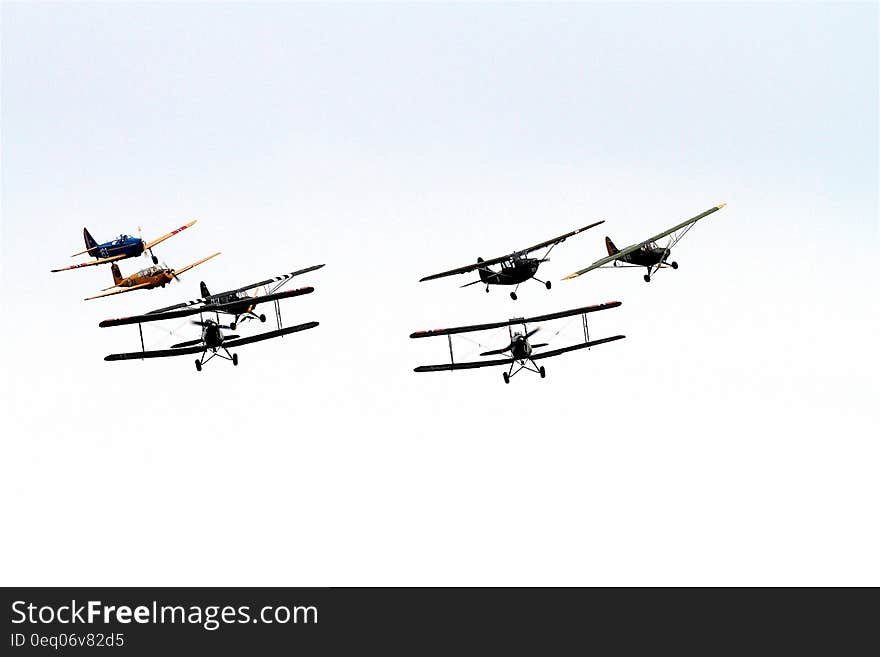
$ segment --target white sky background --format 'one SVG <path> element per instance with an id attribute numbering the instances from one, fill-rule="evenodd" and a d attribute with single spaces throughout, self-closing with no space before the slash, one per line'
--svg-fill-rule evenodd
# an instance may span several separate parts
<path id="1" fill-rule="evenodd" d="M 873 4 L 485 5 L 69 5 L 4 3 L 2 19 L 2 268 L 4 408 L 0 486 L 0 580 L 7 585 L 727 584 L 880 585 L 877 373 L 878 11 Z M 190 358 L 105 364 L 103 355 L 138 347 L 136 328 L 98 329 L 97 322 L 197 297 L 199 279 L 218 291 L 319 262 L 328 267 L 296 282 L 316 285 L 316 294 L 284 303 L 285 323 L 319 320 L 317 330 L 239 350 L 241 363 L 213 362 L 197 374 Z M 591 317 L 593 337 L 625 333 L 627 340 L 545 361 L 547 380 L 523 373 L 505 387 L 499 369 L 415 375 L 413 366 L 447 359 L 445 340 L 408 340 L 413 330 L 536 314 L 614 299 L 624 306 Z M 102 241 L 139 227 L 150 239 L 195 217 L 200 223 L 156 249 L 171 266 L 182 266 L 218 249 L 224 253 L 165 289 L 82 302 L 111 281 L 108 268 L 49 274 L 82 247 L 83 225 Z M 418 284 L 419 277 L 529 245 L 604 217 L 607 223 L 558 247 L 541 271 L 555 287 L 526 284 L 514 304 L 504 289 L 456 288 L 470 276 Z M 681 266 L 646 285 L 639 270 L 597 271 L 572 282 L 558 279 L 604 255 L 606 233 L 622 248 L 723 201 L 728 207 L 698 224 L 673 255 Z M 504 332 L 475 337 L 491 347 L 504 345 Z M 150 329 L 146 338 L 158 347 L 176 339 Z M 576 322 L 554 344 L 577 340 Z M 459 340 L 461 357 L 476 348 Z"/>

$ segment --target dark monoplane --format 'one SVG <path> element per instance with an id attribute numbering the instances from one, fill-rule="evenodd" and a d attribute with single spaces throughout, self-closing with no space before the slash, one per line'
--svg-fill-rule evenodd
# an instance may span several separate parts
<path id="1" fill-rule="evenodd" d="M 275 294 L 283 282 L 291 278 L 317 270 L 326 265 L 319 264 L 238 288 L 211 295 L 205 281 L 200 282 L 200 298 L 151 311 L 147 315 L 166 313 L 186 308 L 197 308 L 192 313 L 199 312 L 198 308 L 220 308 L 219 312 L 233 316 L 233 320 L 230 324 L 230 329 L 235 330 L 240 320 L 259 319 L 260 323 L 266 321 L 265 313 L 257 315 L 254 310 L 257 304 L 269 301 L 281 299 L 295 294 L 283 293 L 279 296 Z M 265 292 L 263 296 L 258 296 L 258 291 L 262 286 Z M 247 294 L 253 289 L 253 294 Z"/>
<path id="2" fill-rule="evenodd" d="M 465 287 L 481 283 L 486 285 L 486 292 L 489 292 L 489 285 L 516 285 L 515 290 L 509 294 L 513 300 L 517 299 L 516 291 L 521 283 L 533 279 L 544 284 L 547 289 L 551 289 L 551 282 L 538 280 L 535 276 L 541 263 L 546 262 L 550 253 L 555 246 L 572 236 L 603 223 L 603 220 L 578 229 L 519 251 L 503 256 L 486 260 L 477 257 L 477 263 L 421 278 L 421 282 L 458 274 L 468 273 L 478 269 L 480 279 L 461 286 Z M 542 257 L 529 257 L 528 253 L 549 247 Z M 491 265 L 500 265 L 500 269 L 496 270 L 491 269 Z"/>
<path id="3" fill-rule="evenodd" d="M 617 249 L 609 237 L 605 238 L 606 248 L 608 256 L 597 261 L 585 268 L 566 276 L 563 280 L 575 278 L 595 269 L 608 266 L 641 267 L 647 268 L 647 272 L 644 276 L 645 282 L 650 282 L 651 278 L 660 268 L 669 267 L 673 269 L 678 269 L 678 263 L 674 261 L 669 261 L 672 249 L 699 220 L 723 208 L 727 204 L 722 203 L 702 213 L 642 242 L 637 243 L 623 249 Z M 671 237 L 666 246 L 662 247 L 658 245 L 657 241 L 667 236 Z"/>
<path id="4" fill-rule="evenodd" d="M 596 305 L 557 312 L 529 318 L 516 318 L 506 321 L 453 328 L 429 330 L 412 333 L 410 338 L 420 338 L 446 335 L 449 343 L 450 363 L 415 367 L 414 372 L 431 372 L 478 368 L 490 366 L 509 366 L 509 370 L 503 373 L 503 381 L 508 384 L 511 377 L 524 369 L 539 374 L 542 379 L 547 375 L 544 367 L 536 365 L 534 361 L 622 339 L 626 336 L 620 335 L 590 341 L 587 314 L 620 306 L 622 302 L 614 301 Z M 457 334 L 509 327 L 509 345 L 484 352 L 480 356 L 489 356 L 502 355 L 500 359 L 460 362 L 455 362 L 451 336 Z M 537 353 L 533 350 L 547 346 L 547 343 L 532 344 L 529 340 L 541 327 L 535 327 L 529 331 L 528 324 L 553 320 L 582 314 L 584 341 L 576 344 Z M 514 331 L 512 327 L 522 325 L 522 331 Z"/>

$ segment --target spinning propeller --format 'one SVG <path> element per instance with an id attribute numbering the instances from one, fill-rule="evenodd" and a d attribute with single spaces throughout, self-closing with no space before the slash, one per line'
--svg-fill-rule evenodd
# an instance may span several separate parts
<path id="1" fill-rule="evenodd" d="M 499 349 L 487 351 L 480 354 L 482 356 L 499 355 L 512 351 L 515 345 L 518 340 L 526 340 L 539 331 L 542 327 L 538 326 L 524 334 L 514 334 L 511 338 L 511 342 L 507 347 Z M 538 343 L 530 346 L 533 348 L 547 346 L 548 343 Z"/>

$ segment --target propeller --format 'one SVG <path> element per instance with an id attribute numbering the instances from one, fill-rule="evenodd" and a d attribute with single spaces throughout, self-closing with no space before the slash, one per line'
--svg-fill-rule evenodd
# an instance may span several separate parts
<path id="1" fill-rule="evenodd" d="M 512 337 L 510 344 L 504 348 L 487 351 L 480 354 L 482 356 L 497 355 L 512 351 L 515 342 L 517 338 L 523 338 L 527 339 L 539 331 L 542 328 L 539 326 L 527 332 L 524 336 L 522 334 L 518 334 Z M 540 345 L 532 345 L 533 349 L 536 346 L 546 346 L 546 342 Z"/>
<path id="2" fill-rule="evenodd" d="M 163 260 L 162 263 L 164 269 L 170 273 L 173 278 L 179 282 L 183 282 L 181 280 L 176 274 L 174 270 L 168 267 L 167 263 Z"/>

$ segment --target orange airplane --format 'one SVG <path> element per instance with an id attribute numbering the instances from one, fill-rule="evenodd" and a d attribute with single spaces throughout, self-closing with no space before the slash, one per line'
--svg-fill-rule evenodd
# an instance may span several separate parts
<path id="1" fill-rule="evenodd" d="M 177 276 L 217 256 L 220 251 L 180 269 L 175 270 L 169 268 L 163 262 L 163 267 L 151 266 L 127 277 L 122 277 L 118 264 L 113 263 L 111 270 L 114 280 L 114 285 L 104 289 L 102 294 L 85 298 L 89 300 L 141 289 L 151 289 L 157 287 L 163 287 L 174 279 L 180 280 Z"/>

